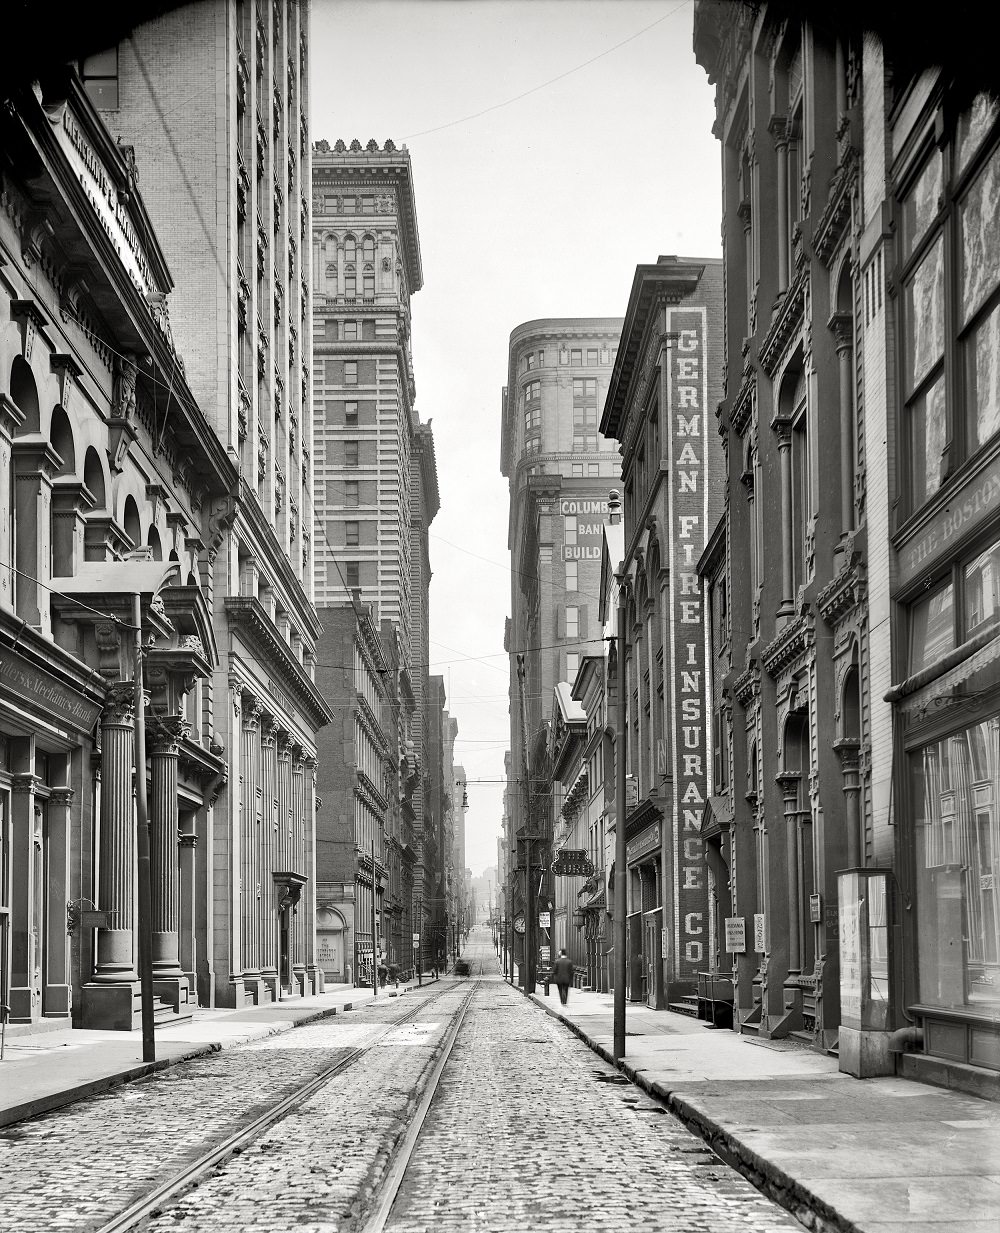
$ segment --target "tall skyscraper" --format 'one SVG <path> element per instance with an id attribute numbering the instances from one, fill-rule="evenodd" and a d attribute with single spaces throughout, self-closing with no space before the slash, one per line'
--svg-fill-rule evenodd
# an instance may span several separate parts
<path id="1" fill-rule="evenodd" d="M 318 538 L 317 604 L 343 599 L 345 589 L 359 589 L 364 600 L 376 604 L 380 617 L 396 622 L 410 641 L 410 466 L 419 419 L 414 408 L 415 388 L 410 342 L 410 297 L 422 287 L 423 278 L 409 153 L 388 141 L 382 146 L 340 142 L 318 141 L 313 151 L 313 221 L 314 307 L 313 336 L 316 376 L 314 515 Z"/>
<path id="2" fill-rule="evenodd" d="M 228 0 L 185 6 L 140 27 L 112 52 L 84 69 L 85 85 L 108 109 L 105 120 L 122 143 L 132 146 L 144 175 L 143 191 L 177 286 L 171 300 L 171 326 L 192 389 L 241 475 L 229 495 L 213 506 L 209 535 L 199 545 L 200 584 L 215 615 L 215 638 L 224 652 L 203 704 L 213 710 L 217 742 L 227 750 L 230 778 L 209 819 L 198 870 L 215 919 L 211 952 L 199 958 L 199 991 L 228 1006 L 314 990 L 322 983 L 314 955 L 314 777 L 317 731 L 333 714 L 313 682 L 319 625 L 312 603 L 309 178 L 308 89 L 308 4 L 299 0 Z"/>
<path id="3" fill-rule="evenodd" d="M 510 338 L 508 380 L 503 392 L 501 470 L 510 482 L 509 548 L 512 562 L 511 615 L 505 637 L 511 665 L 511 776 L 508 792 L 508 819 L 511 862 L 519 865 L 517 833 L 526 830 L 542 835 L 541 846 L 551 845 L 553 816 L 538 793 L 533 824 L 528 828 L 528 795 L 532 781 L 545 779 L 546 733 L 556 682 L 573 680 L 586 648 L 601 637 L 598 615 L 602 531 L 609 489 L 617 486 L 621 472 L 618 448 L 597 431 L 623 323 L 620 319 L 539 319 L 517 326 Z M 547 868 L 552 861 L 534 847 L 531 862 Z"/>
<path id="4" fill-rule="evenodd" d="M 385 145 L 319 141 L 313 147 L 313 341 L 316 371 L 314 521 L 317 548 L 316 595 L 321 620 L 350 594 L 355 603 L 372 604 L 382 627 L 397 630 L 399 654 L 393 696 L 413 696 L 412 720 L 407 719 L 404 749 L 390 751 L 399 762 L 387 826 L 376 836 L 376 915 L 388 933 L 409 921 L 421 941 L 415 957 L 429 967 L 436 957 L 434 933 L 442 853 L 439 837 L 440 769 L 426 747 L 436 723 L 428 692 L 430 567 L 427 529 L 440 507 L 433 436 L 416 411 L 410 336 L 410 296 L 422 286 L 423 278 L 409 153 L 386 140 Z M 359 779 L 354 817 L 355 846 L 360 848 L 366 807 Z M 355 875 L 357 901 L 372 893 L 364 884 L 368 875 L 360 860 Z M 399 895 L 394 897 L 391 873 L 394 861 L 399 862 Z M 322 817 L 322 829 L 343 827 L 343 818 Z M 402 810 L 398 825 L 391 819 L 397 803 Z M 376 943 L 386 955 L 390 948 L 381 936 Z M 342 870 L 332 881 L 344 885 L 347 874 Z M 331 851 L 342 840 L 330 835 Z"/>

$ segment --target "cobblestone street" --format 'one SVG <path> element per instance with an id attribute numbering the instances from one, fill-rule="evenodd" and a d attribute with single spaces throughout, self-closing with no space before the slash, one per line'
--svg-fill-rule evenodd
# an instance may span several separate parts
<path id="1" fill-rule="evenodd" d="M 189 1064 L 9 1129 L 0 1136 L 0 1229 L 93 1230 L 353 1048 L 369 1046 L 365 1053 L 270 1129 L 148 1220 L 145 1229 L 188 1233 L 229 1228 L 322 1233 L 358 1227 L 418 1100 L 449 1022 L 473 986 L 461 981 L 440 984 Z M 713 1155 L 668 1113 L 626 1082 L 563 1027 L 495 975 L 495 960 L 483 941 L 465 953 L 488 974 L 478 985 L 387 1225 L 398 1233 L 438 1230 L 617 1230 L 623 1227 L 697 1233 L 771 1233 L 802 1228 Z"/>
<path id="2" fill-rule="evenodd" d="M 717 1158 L 673 1117 L 600 1060 L 588 1047 L 507 984 L 495 978 L 482 983 L 443 1076 L 387 1228 L 395 1233 L 449 1230 L 522 1233 L 527 1229 L 570 1231 L 668 1230 L 672 1233 L 776 1233 L 803 1227 Z"/>
<path id="3" fill-rule="evenodd" d="M 375 1005 L 179 1066 L 60 1111 L 0 1131 L 0 1230 L 88 1230 L 97 1228 L 120 1211 L 351 1050 L 369 1043 L 409 1006 L 413 1019 L 386 1034 L 375 1048 L 322 1092 L 329 1113 L 319 1153 L 308 1138 L 301 1165 L 311 1182 L 303 1194 L 286 1194 L 271 1162 L 275 1142 L 302 1132 L 301 1123 L 283 1123 L 244 1154 L 251 1168 L 236 1160 L 231 1168 L 246 1177 L 246 1192 L 238 1202 L 231 1192 L 244 1182 L 205 1183 L 181 1212 L 193 1210 L 189 1224 L 171 1215 L 168 1227 L 232 1227 L 283 1228 L 278 1215 L 321 1191 L 328 1195 L 331 1172 L 344 1179 L 338 1191 L 349 1208 L 379 1150 L 378 1130 L 398 1126 L 417 1075 L 431 1054 L 441 1023 L 462 992 L 446 990 L 422 1016 L 419 1007 L 443 989 L 433 985 L 402 1000 L 384 998 Z M 207 1206 L 214 1192 L 224 1201 L 224 1215 Z M 308 1122 L 315 1112 L 311 1103 L 299 1111 Z M 289 1227 L 303 1227 L 289 1215 Z"/>

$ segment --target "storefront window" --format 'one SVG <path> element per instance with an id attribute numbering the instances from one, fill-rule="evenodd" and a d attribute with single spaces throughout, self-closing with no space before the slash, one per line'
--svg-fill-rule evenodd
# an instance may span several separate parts
<path id="1" fill-rule="evenodd" d="M 909 670 L 911 674 L 918 672 L 934 663 L 945 653 L 954 648 L 954 587 L 949 583 L 929 597 L 914 604 L 911 611 L 910 632 L 910 657 Z"/>
<path id="2" fill-rule="evenodd" d="M 948 152 L 933 148 L 900 199 L 903 317 L 902 343 L 910 510 L 917 510 L 940 488 L 943 473 L 950 473 L 1000 432 L 1000 215 L 994 207 L 1000 193 L 1000 148 L 995 144 L 998 107 L 982 95 L 959 118 L 946 143 Z"/>
<path id="3" fill-rule="evenodd" d="M 1000 1004 L 1000 891 L 998 797 L 1000 789 L 1000 717 L 991 717 L 933 743 L 914 754 L 911 762 L 918 886 L 919 1000 L 928 1005 L 951 1007 Z"/>
<path id="4" fill-rule="evenodd" d="M 1000 622 L 1000 540 L 965 567 L 965 611 L 967 635 L 971 637 Z"/>

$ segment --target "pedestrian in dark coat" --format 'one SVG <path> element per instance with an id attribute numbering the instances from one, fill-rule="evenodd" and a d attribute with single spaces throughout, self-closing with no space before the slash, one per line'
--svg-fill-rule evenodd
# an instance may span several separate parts
<path id="1" fill-rule="evenodd" d="M 552 977 L 558 988 L 561 1004 L 566 1005 L 568 1000 L 568 992 L 574 976 L 574 966 L 565 949 L 561 949 L 552 969 Z"/>

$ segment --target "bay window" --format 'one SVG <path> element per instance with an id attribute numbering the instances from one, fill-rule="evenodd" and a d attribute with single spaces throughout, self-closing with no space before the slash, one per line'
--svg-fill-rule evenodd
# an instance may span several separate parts
<path id="1" fill-rule="evenodd" d="M 1000 217 L 995 209 L 1000 192 L 1000 151 L 995 140 L 999 107 L 982 96 L 959 118 L 950 141 L 929 151 L 901 195 L 899 217 L 903 330 L 902 371 L 909 510 L 915 511 L 936 493 L 945 479 L 1000 431 Z"/>

